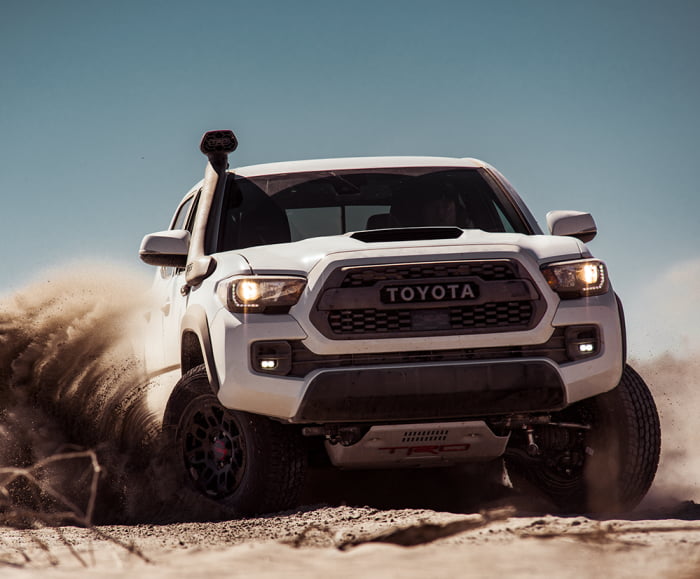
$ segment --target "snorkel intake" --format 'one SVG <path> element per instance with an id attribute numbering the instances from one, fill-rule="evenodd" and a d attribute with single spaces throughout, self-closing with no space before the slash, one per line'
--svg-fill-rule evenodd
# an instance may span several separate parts
<path id="1" fill-rule="evenodd" d="M 228 168 L 228 155 L 237 148 L 238 143 L 234 133 L 230 130 L 207 131 L 203 136 L 200 145 L 200 150 L 208 158 L 203 185 L 200 195 L 192 235 L 185 273 L 186 282 L 189 288 L 199 285 L 205 279 L 214 272 L 216 265 L 215 259 L 206 253 L 207 218 L 210 213 L 214 200 L 223 194 L 226 183 L 226 172 Z"/>

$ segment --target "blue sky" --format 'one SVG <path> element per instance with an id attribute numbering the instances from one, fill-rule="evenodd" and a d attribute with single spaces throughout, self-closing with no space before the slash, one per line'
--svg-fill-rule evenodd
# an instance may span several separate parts
<path id="1" fill-rule="evenodd" d="M 0 27 L 0 182 L 3 273 L 0 294 L 17 290 L 47 270 L 84 257 L 150 271 L 136 257 L 143 234 L 164 228 L 179 198 L 203 173 L 205 158 L 197 151 L 200 134 L 211 128 L 234 128 L 241 142 L 231 164 L 339 156 L 417 154 L 479 157 L 497 166 L 521 192 L 542 224 L 548 209 L 577 209 L 593 212 L 600 234 L 589 247 L 609 264 L 614 285 L 627 306 L 633 355 L 647 357 L 669 349 L 680 353 L 700 343 L 700 315 L 694 311 L 700 283 L 700 192 L 696 181 L 700 160 L 700 1 L 439 1 L 213 1 L 3 0 Z"/>

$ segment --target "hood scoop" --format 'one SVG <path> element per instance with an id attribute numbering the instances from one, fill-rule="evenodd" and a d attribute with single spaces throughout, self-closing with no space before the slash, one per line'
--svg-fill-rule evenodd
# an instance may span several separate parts
<path id="1" fill-rule="evenodd" d="M 411 228 L 398 228 L 369 230 L 356 232 L 350 235 L 350 237 L 366 243 L 397 242 L 448 239 L 457 239 L 463 234 L 463 230 L 457 227 L 413 227 Z"/>

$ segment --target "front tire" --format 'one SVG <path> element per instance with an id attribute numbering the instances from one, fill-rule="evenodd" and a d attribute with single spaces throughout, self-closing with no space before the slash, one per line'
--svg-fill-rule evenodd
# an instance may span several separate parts
<path id="1" fill-rule="evenodd" d="M 173 444 L 182 482 L 204 496 L 232 510 L 236 515 L 248 515 L 285 510 L 295 505 L 304 479 L 306 459 L 299 431 L 295 427 L 282 425 L 266 417 L 229 409 L 222 406 L 210 388 L 205 366 L 198 366 L 185 374 L 177 385 L 166 414 L 166 422 L 175 428 Z"/>
<path id="2" fill-rule="evenodd" d="M 536 456 L 529 456 L 522 450 L 528 445 L 522 433 L 514 433 L 512 439 L 515 444 L 506 457 L 506 465 L 514 487 L 528 488 L 535 487 L 563 512 L 623 512 L 632 510 L 644 497 L 652 484 L 659 461 L 661 439 L 659 418 L 651 393 L 642 378 L 629 366 L 625 366 L 620 383 L 611 391 L 577 403 L 552 417 L 552 424 L 534 427 L 533 436 L 540 453 Z"/>

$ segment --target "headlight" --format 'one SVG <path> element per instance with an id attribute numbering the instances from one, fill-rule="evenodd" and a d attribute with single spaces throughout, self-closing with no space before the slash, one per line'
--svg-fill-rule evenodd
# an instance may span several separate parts
<path id="1" fill-rule="evenodd" d="M 236 277 L 221 281 L 217 287 L 217 294 L 222 303 L 232 312 L 245 313 L 286 313 L 290 307 L 297 303 L 306 285 L 306 279 L 298 277 L 266 276 L 249 276 L 247 277 Z"/>
<path id="2" fill-rule="evenodd" d="M 606 266 L 601 260 L 582 260 L 552 264 L 542 268 L 542 272 L 551 288 L 559 294 L 562 299 L 568 299 L 599 295 L 606 293 L 609 288 L 609 283 Z"/>

